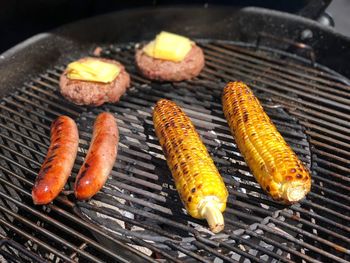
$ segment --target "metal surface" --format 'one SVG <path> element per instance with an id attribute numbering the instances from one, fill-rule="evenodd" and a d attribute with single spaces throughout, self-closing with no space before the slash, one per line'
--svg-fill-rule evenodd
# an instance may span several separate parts
<path id="1" fill-rule="evenodd" d="M 0 105 L 0 233 L 23 246 L 46 260 L 91 262 L 118 261 L 152 261 L 163 259 L 167 261 L 215 261 L 242 262 L 246 259 L 252 262 L 346 262 L 350 260 L 350 205 L 349 151 L 350 147 L 350 94 L 349 81 L 337 73 L 289 53 L 258 46 L 218 41 L 200 41 L 206 56 L 206 67 L 198 78 L 188 82 L 159 84 L 143 79 L 135 70 L 133 61 L 134 45 L 104 47 L 103 56 L 114 58 L 124 63 L 132 77 L 132 87 L 118 104 L 109 104 L 98 108 L 78 107 L 64 100 L 58 92 L 58 78 L 69 58 L 62 64 L 56 65 L 1 100 Z M 300 157 L 311 168 L 313 181 L 312 192 L 301 203 L 286 207 L 271 201 L 262 191 L 250 173 L 238 151 L 230 134 L 221 109 L 221 91 L 227 80 L 242 80 L 249 84 L 264 104 L 266 110 Z M 207 231 L 206 223 L 187 216 L 172 184 L 171 176 L 154 133 L 151 116 L 152 106 L 161 96 L 177 102 L 190 116 L 219 169 L 229 190 L 230 195 L 225 217 L 226 227 L 224 232 L 214 235 Z M 78 122 L 81 137 L 79 153 L 70 182 L 63 195 L 48 206 L 33 206 L 30 194 L 32 185 L 49 144 L 49 127 L 52 120 L 62 114 L 70 115 Z M 118 120 L 120 135 L 118 160 L 105 187 L 90 202 L 76 202 L 71 191 L 75 176 L 86 152 L 91 135 L 91 127 L 96 114 L 105 110 L 114 113 Z M 87 51 L 76 56 L 87 55 Z"/>
<path id="2" fill-rule="evenodd" d="M 64 59 L 75 57 L 96 45 L 107 45 L 113 43 L 127 43 L 150 39 L 161 30 L 166 30 L 184 35 L 193 38 L 199 38 L 238 41 L 249 43 L 256 43 L 258 35 L 262 33 L 272 34 L 279 39 L 287 39 L 306 44 L 313 48 L 317 62 L 328 67 L 350 78 L 350 67 L 345 65 L 350 59 L 350 38 L 337 33 L 334 29 L 322 25 L 315 21 L 298 16 L 276 11 L 255 7 L 238 9 L 231 6 L 211 6 L 207 8 L 203 6 L 147 8 L 120 11 L 80 21 L 63 26 L 51 32 L 37 35 L 14 47 L 0 55 L 0 98 L 31 78 L 41 73 L 54 63 L 61 64 Z M 288 48 L 285 44 L 280 47 L 277 40 L 272 42 L 263 44 L 280 49 Z M 305 55 L 297 53 L 301 56 Z"/>

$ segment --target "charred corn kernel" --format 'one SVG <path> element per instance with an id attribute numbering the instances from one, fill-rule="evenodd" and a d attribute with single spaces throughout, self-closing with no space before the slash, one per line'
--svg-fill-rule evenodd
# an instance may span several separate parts
<path id="1" fill-rule="evenodd" d="M 153 119 L 156 133 L 174 179 L 177 190 L 186 209 L 192 217 L 200 219 L 206 219 L 212 232 L 216 233 L 221 231 L 224 226 L 224 221 L 222 213 L 225 210 L 228 193 L 222 178 L 219 173 L 205 146 L 202 142 L 191 121 L 179 107 L 172 101 L 161 99 L 156 104 L 153 114 Z"/>
<path id="2" fill-rule="evenodd" d="M 309 173 L 293 151 L 283 138 L 263 109 L 258 100 L 248 86 L 241 82 L 229 82 L 225 88 L 223 94 L 223 110 L 238 147 L 257 181 L 266 192 L 270 194 L 273 199 L 288 204 L 296 202 L 300 200 L 310 191 L 311 185 L 311 178 Z"/>
<path id="3" fill-rule="evenodd" d="M 70 79 L 88 81 L 100 82 L 105 83 L 109 83 L 113 81 L 120 73 L 120 69 L 117 65 L 109 63 L 97 59 L 91 58 L 81 60 L 70 63 L 67 68 L 67 77 Z"/>
<path id="4" fill-rule="evenodd" d="M 163 31 L 157 35 L 155 40 L 152 41 L 143 48 L 143 51 L 149 56 L 159 59 L 170 60 L 170 61 L 179 62 L 183 60 L 192 48 L 192 42 L 187 38 L 180 35 L 175 34 Z"/>

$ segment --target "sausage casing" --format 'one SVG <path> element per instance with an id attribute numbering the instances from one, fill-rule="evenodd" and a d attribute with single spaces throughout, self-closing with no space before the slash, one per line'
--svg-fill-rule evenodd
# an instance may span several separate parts
<path id="1" fill-rule="evenodd" d="M 32 192 L 32 197 L 35 204 L 46 204 L 51 202 L 61 191 L 66 183 L 67 180 L 71 173 L 72 168 L 74 164 L 78 148 L 79 138 L 78 130 L 75 122 L 67 116 L 60 116 L 51 124 L 51 142 L 45 159 L 42 165 L 33 187 Z"/>
<path id="2" fill-rule="evenodd" d="M 275 200 L 287 204 L 294 203 L 303 198 L 310 191 L 311 185 L 311 178 L 309 173 L 303 164 L 284 139 L 263 109 L 260 103 L 248 86 L 241 82 L 231 82 L 225 87 L 222 100 L 224 113 L 236 142 L 239 149 L 256 179 L 263 189 Z"/>
<path id="3" fill-rule="evenodd" d="M 94 124 L 92 140 L 86 157 L 84 162 L 78 173 L 75 183 L 74 189 L 76 198 L 80 200 L 88 199 L 95 195 L 104 185 L 114 165 L 117 155 L 117 148 L 119 139 L 119 135 L 116 120 L 112 114 L 104 112 L 98 115 Z"/>

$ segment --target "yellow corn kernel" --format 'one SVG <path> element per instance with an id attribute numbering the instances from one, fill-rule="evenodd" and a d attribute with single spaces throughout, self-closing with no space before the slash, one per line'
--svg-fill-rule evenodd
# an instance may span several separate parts
<path id="1" fill-rule="evenodd" d="M 273 199 L 288 204 L 298 202 L 310 191 L 311 185 L 311 178 L 309 173 L 303 164 L 283 138 L 268 116 L 264 111 L 260 103 L 248 86 L 241 82 L 229 82 L 224 89 L 222 100 L 224 113 L 236 142 L 239 149 L 257 181 L 266 192 L 270 194 Z"/>
<path id="2" fill-rule="evenodd" d="M 224 221 L 222 213 L 225 210 L 228 193 L 223 181 L 214 163 L 201 140 L 191 121 L 179 107 L 172 101 L 162 99 L 157 102 L 153 112 L 153 120 L 157 137 L 161 145 L 169 167 L 172 173 L 176 188 L 185 207 L 188 212 L 192 217 L 200 219 L 206 219 L 212 232 L 216 233 L 221 231 L 224 227 Z"/>

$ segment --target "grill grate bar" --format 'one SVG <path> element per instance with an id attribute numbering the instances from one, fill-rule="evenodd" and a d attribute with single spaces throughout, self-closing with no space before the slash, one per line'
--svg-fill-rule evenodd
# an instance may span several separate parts
<path id="1" fill-rule="evenodd" d="M 45 98 L 39 97 L 41 96 L 36 95 L 32 92 L 28 92 L 27 90 L 22 90 L 22 94 L 23 93 L 33 98 L 37 99 L 37 100 L 45 103 L 50 106 L 52 106 L 58 109 L 62 109 L 62 104 L 54 103 L 56 102 L 49 101 Z M 79 116 L 79 112 L 77 112 L 65 107 L 64 110 L 64 111 L 68 113 L 72 116 Z M 61 113 L 58 114 L 61 115 Z M 35 103 L 34 105 L 36 105 Z"/>
<path id="2" fill-rule="evenodd" d="M 2 148 L 6 150 L 11 153 L 15 154 L 17 158 L 18 157 L 19 157 L 18 159 L 20 158 L 26 160 L 31 163 L 35 165 L 36 166 L 40 167 L 41 165 L 42 164 L 36 161 L 31 158 L 19 153 L 12 149 L 6 146 L 2 145 Z"/>
<path id="3" fill-rule="evenodd" d="M 34 242 L 38 245 L 44 248 L 54 254 L 65 260 L 67 262 L 75 263 L 74 262 L 74 261 L 68 257 L 67 257 L 59 251 L 56 249 L 48 245 L 44 242 L 42 242 L 38 239 L 33 236 L 22 230 L 17 228 L 10 223 L 0 218 L 0 224 L 7 227 L 8 228 L 21 235 Z"/>
<path id="4" fill-rule="evenodd" d="M 244 231 L 249 235 L 255 238 L 257 238 L 269 244 L 273 245 L 273 246 L 289 253 L 292 255 L 297 256 L 297 257 L 309 262 L 319 263 L 321 261 L 319 261 L 308 256 L 296 250 L 294 246 L 292 247 L 285 245 L 270 238 L 260 235 L 255 232 L 248 229 Z M 241 243 L 251 246 L 251 242 L 248 241 L 250 240 L 246 240 L 243 238 L 233 234 L 229 236 L 234 239 L 238 239 Z M 280 257 L 280 258 L 285 260 L 287 258 Z M 258 246 L 257 249 L 260 249 L 260 246 Z"/>
<path id="5" fill-rule="evenodd" d="M 290 235 L 286 235 L 286 232 L 282 231 L 279 232 L 277 229 L 271 228 L 267 226 L 260 224 L 259 223 L 259 228 L 260 228 L 265 231 L 275 235 L 292 242 L 306 248 L 316 252 L 321 255 L 323 255 L 327 257 L 328 258 L 333 260 L 333 262 L 339 262 L 346 263 L 349 261 L 340 258 L 334 255 L 316 247 L 298 239 Z"/>
<path id="6" fill-rule="evenodd" d="M 10 133 L 15 134 L 19 136 L 20 136 L 28 141 L 30 141 L 38 145 L 39 146 L 43 147 L 47 147 L 46 145 L 41 142 L 26 135 L 25 135 L 22 133 L 14 129 L 9 127 L 10 126 L 6 126 L 2 124 L 0 124 L 0 127 L 6 129 L 6 130 L 12 132 Z"/>
<path id="7" fill-rule="evenodd" d="M 232 50 L 242 54 L 249 55 L 244 58 L 251 57 L 255 57 L 259 59 L 254 61 L 255 62 L 259 63 L 261 62 L 269 66 L 282 70 L 286 71 L 290 74 L 298 74 L 297 76 L 304 72 L 313 73 L 317 75 L 322 77 L 326 77 L 331 79 L 337 81 L 337 82 L 330 81 L 324 78 L 316 77 L 312 78 L 312 74 L 303 74 L 302 77 L 308 78 L 322 82 L 325 84 L 330 85 L 334 84 L 339 88 L 343 88 L 349 90 L 349 87 L 338 82 L 346 82 L 347 80 L 339 75 L 334 75 L 334 73 L 325 72 L 313 67 L 306 66 L 294 63 L 290 61 L 278 59 L 272 56 L 268 56 L 261 53 L 255 52 L 251 50 L 242 48 L 238 46 L 229 45 L 221 43 L 215 44 L 210 46 L 221 46 L 226 48 L 224 49 L 220 49 L 221 52 L 226 53 L 231 52 L 228 50 Z M 273 62 L 268 64 L 265 61 Z M 286 66 L 281 68 L 280 65 Z M 294 69 L 302 69 L 300 71 Z"/>
<path id="8" fill-rule="evenodd" d="M 297 207 L 293 207 L 293 211 L 294 210 L 302 214 L 304 214 L 308 215 L 312 218 L 314 218 L 320 221 L 320 222 L 324 221 L 326 223 L 330 226 L 332 226 L 347 232 L 350 232 L 350 228 L 342 224 L 337 223 L 332 220 L 328 219 L 317 214 L 314 210 L 310 211 L 306 210 L 307 209 Z"/>
<path id="9" fill-rule="evenodd" d="M 6 116 L 0 113 L 0 117 L 4 119 L 8 125 L 11 123 L 30 131 L 46 139 L 51 139 L 46 134 L 36 129 L 33 129 L 33 127 L 30 127 L 20 122 L 16 121 L 15 121 L 9 117 Z M 3 127 L 5 127 L 4 125 Z"/>
<path id="10" fill-rule="evenodd" d="M 347 216 L 338 212 L 336 212 L 326 207 L 322 206 L 319 205 L 306 200 L 303 200 L 299 203 L 306 205 L 315 209 L 323 210 L 322 211 L 322 212 L 331 214 L 331 215 L 335 216 L 335 217 L 343 220 L 350 221 L 350 217 Z"/>
<path id="11" fill-rule="evenodd" d="M 344 172 L 348 172 L 349 169 L 343 167 L 343 166 L 335 164 L 334 163 L 324 159 L 324 158 L 317 158 L 318 166 L 324 168 L 328 170 L 337 171 L 339 173 Z M 338 175 L 337 178 L 341 178 L 345 176 Z"/>
<path id="12" fill-rule="evenodd" d="M 326 183 L 327 184 L 332 185 L 330 186 L 342 188 L 347 191 L 349 191 L 349 187 L 343 186 L 342 184 L 325 179 L 319 176 L 313 175 L 314 179 L 318 179 L 316 180 L 322 184 Z M 323 190 L 324 190 L 324 187 L 320 188 Z M 316 169 L 318 170 L 317 167 Z"/>
<path id="13" fill-rule="evenodd" d="M 328 235 L 333 236 L 336 238 L 344 240 L 346 242 L 350 243 L 350 238 L 348 238 L 335 232 L 331 231 L 326 228 L 323 227 L 316 224 L 310 223 L 310 222 L 299 217 L 295 215 L 292 215 L 284 211 L 281 211 L 280 214 L 291 219 L 296 220 L 299 222 L 302 222 L 306 227 L 306 225 L 311 227 L 312 228 L 319 230 L 327 234 Z M 335 245 L 334 243 L 333 245 Z"/>
<path id="14" fill-rule="evenodd" d="M 208 251 L 219 258 L 220 258 L 226 262 L 230 262 L 235 263 L 239 261 L 237 261 L 232 259 L 220 253 L 206 245 L 203 244 L 197 241 L 193 241 L 192 243 L 197 247 L 205 250 Z"/>
<path id="15" fill-rule="evenodd" d="M 333 144 L 334 145 L 339 145 L 340 147 L 350 149 L 350 144 L 349 144 L 345 142 L 333 139 L 319 133 L 317 133 L 313 131 L 304 131 L 314 139 L 320 139 L 322 141 L 327 141 Z"/>
<path id="16" fill-rule="evenodd" d="M 326 116 L 328 116 L 328 120 L 336 124 L 340 124 L 344 126 L 349 126 L 348 122 L 344 120 L 344 118 L 348 119 L 349 115 L 343 113 L 323 106 L 319 104 L 314 103 L 310 101 L 306 101 L 287 95 L 284 93 L 278 92 L 271 89 L 265 88 L 252 82 L 247 81 L 250 85 L 252 87 L 259 91 L 265 92 L 273 95 L 279 97 L 279 99 L 285 99 L 286 103 L 282 100 L 278 103 L 283 103 L 288 108 L 292 109 L 292 110 L 298 106 L 299 109 L 307 112 L 311 110 L 306 108 L 307 107 L 317 110 L 313 112 L 319 112 L 316 114 L 323 118 Z M 327 113 L 328 115 L 325 115 L 323 112 Z"/>
<path id="17" fill-rule="evenodd" d="M 148 248 L 152 248 L 156 254 L 164 256 L 164 258 L 171 261 L 172 262 L 181 263 L 181 261 L 173 257 L 167 253 L 166 253 L 162 250 L 155 247 L 152 247 L 146 242 L 141 239 L 137 239 L 137 240 L 132 239 L 135 243 L 141 246 Z M 157 262 L 156 260 L 155 262 Z"/>
<path id="18" fill-rule="evenodd" d="M 17 112 L 1 104 L 0 103 L 0 108 L 4 109 L 5 111 L 9 112 L 14 115 L 18 116 L 24 120 L 28 121 L 38 126 L 40 126 L 40 128 L 46 129 L 50 130 L 49 129 L 45 124 L 38 122 L 35 120 L 30 119 L 29 117 L 25 116 L 24 115 Z M 13 120 L 12 122 L 14 122 Z"/>
<path id="19" fill-rule="evenodd" d="M 295 109 L 292 109 L 289 111 L 297 116 L 299 116 L 303 119 L 308 120 L 310 117 L 310 121 L 322 126 L 327 127 L 334 127 L 334 129 L 347 133 L 348 133 L 348 128 L 350 128 L 350 126 L 348 122 L 344 120 L 338 118 L 334 118 L 332 115 L 322 113 L 319 111 L 306 108 L 301 109 L 308 114 L 304 114 L 300 111 Z M 328 123 L 327 122 L 327 121 L 331 122 L 332 126 Z"/>
<path id="20" fill-rule="evenodd" d="M 250 246 L 260 251 L 264 254 L 267 255 L 271 256 L 271 257 L 276 259 L 280 262 L 293 262 L 289 260 L 285 258 L 284 258 L 277 254 L 269 250 L 264 248 L 264 247 L 252 245 L 250 242 L 249 245 Z M 248 253 L 244 252 L 245 253 L 241 253 L 244 257 L 253 261 L 254 262 L 266 262 L 259 258 L 258 260 L 257 256 L 253 256 Z M 229 249 L 235 252 L 238 251 L 240 250 L 238 249 L 234 249 L 234 247 L 232 247 L 232 244 L 228 244 L 224 242 L 223 241 L 220 245 L 225 248 Z M 239 239 L 241 238 L 236 238 Z"/>
<path id="21" fill-rule="evenodd" d="M 50 239 L 55 241 L 58 243 L 63 244 L 73 250 L 80 253 L 80 255 L 81 255 L 90 260 L 96 262 L 104 262 L 99 260 L 93 256 L 81 250 L 77 247 L 76 247 L 70 244 L 72 243 L 67 242 L 63 239 L 47 231 L 28 220 L 7 209 L 4 207 L 0 207 L 0 210 L 10 215 L 17 220 L 22 223 L 30 227 L 35 231 L 44 235 L 50 237 Z M 4 196 L 1 192 L 0 194 L 3 198 Z"/>
<path id="22" fill-rule="evenodd" d="M 1 154 L 0 153 L 1 158 L 6 161 L 22 169 L 26 172 L 30 173 L 35 176 L 36 176 L 36 173 L 30 169 L 29 169 L 25 167 L 19 163 Z M 3 167 L 4 166 L 0 166 L 2 169 Z"/>
<path id="23" fill-rule="evenodd" d="M 14 99 L 18 100 L 27 104 L 28 105 L 36 107 L 54 116 L 59 116 L 63 114 L 59 112 L 54 110 L 49 109 L 48 107 L 42 106 L 39 103 L 30 101 L 29 99 L 16 95 L 18 96 L 13 96 Z"/>
<path id="24" fill-rule="evenodd" d="M 50 82 L 55 84 L 55 85 L 59 84 L 59 81 L 57 79 L 50 77 L 46 74 L 42 74 L 38 76 L 41 76 L 39 77 L 45 80 L 50 81 Z M 56 90 L 55 87 L 54 90 Z"/>
<path id="25" fill-rule="evenodd" d="M 62 103 L 61 99 L 62 98 L 54 93 L 56 90 L 57 92 L 57 88 L 53 86 L 52 87 L 53 89 L 52 91 L 48 91 L 41 87 L 42 86 L 48 88 L 48 86 L 52 86 L 51 85 L 47 85 L 47 84 L 43 82 L 37 81 L 34 78 L 32 84 L 26 83 L 24 83 L 24 87 L 20 90 L 23 91 L 27 91 L 27 93 L 29 89 L 29 92 L 34 91 L 39 93 L 43 95 L 51 98 L 61 103 Z M 34 83 L 38 84 L 37 85 L 37 86 L 33 84 Z M 78 108 L 77 107 L 77 112 L 79 112 Z"/>
<path id="26" fill-rule="evenodd" d="M 40 80 L 40 78 L 35 78 L 37 79 L 32 79 L 32 82 L 37 84 L 38 85 L 48 88 L 52 91 L 55 92 L 57 92 L 57 83 L 55 83 L 55 85 L 50 84 L 44 81 Z M 48 70 L 49 73 L 53 71 Z M 52 94 L 52 92 L 47 92 L 50 93 Z M 56 72 L 55 74 L 57 74 Z"/>
<path id="27" fill-rule="evenodd" d="M 278 93 L 290 92 L 294 93 L 302 98 L 308 99 L 313 102 L 320 103 L 327 105 L 330 107 L 348 111 L 350 110 L 350 106 L 333 101 L 321 97 L 317 97 L 313 94 L 306 93 L 301 91 L 289 88 L 284 86 L 278 85 L 271 81 L 259 78 L 259 83 L 266 85 L 270 87 L 276 88 Z M 203 71 L 210 74 L 218 77 L 227 81 L 230 81 L 232 78 L 232 76 L 238 76 L 249 79 L 249 81 L 246 81 L 248 84 L 256 88 L 256 82 L 255 78 L 251 77 L 247 78 L 247 73 L 242 73 L 237 71 L 231 70 L 227 70 L 223 67 L 219 67 L 216 65 L 211 68 L 204 68 Z M 216 71 L 218 69 L 226 72 L 224 73 Z M 309 102 L 305 100 L 305 104 L 312 106 L 306 102 Z M 349 119 L 349 116 L 346 118 Z"/>
<path id="28" fill-rule="evenodd" d="M 28 112 L 28 113 L 36 116 L 37 117 L 41 118 L 47 122 L 50 123 L 53 121 L 53 118 L 48 117 L 44 115 L 41 113 L 35 112 L 37 111 L 32 111 L 32 109 L 27 107 L 28 106 L 23 106 L 22 104 L 16 103 L 11 99 L 11 100 L 7 98 L 2 99 L 9 105 L 11 105 L 17 108 L 21 109 L 26 112 Z"/>
<path id="29" fill-rule="evenodd" d="M 302 235 L 302 236 L 309 237 L 316 241 L 327 245 L 337 250 L 340 250 L 347 254 L 350 254 L 350 251 L 343 247 L 333 243 L 325 239 L 319 237 L 306 231 L 290 225 L 282 221 L 272 218 L 270 218 L 270 221 L 276 224 L 284 227 L 284 229 L 289 229 Z"/>
<path id="30" fill-rule="evenodd" d="M 8 247 L 7 248 L 11 247 L 13 252 L 13 248 L 14 249 L 18 251 L 22 254 L 38 263 L 46 263 L 47 261 L 38 256 L 34 253 L 28 250 L 24 247 L 10 239 L 9 239 L 4 236 L 0 234 L 1 239 L 3 239 L 0 242 L 0 248 L 4 246 Z M 9 254 L 8 255 L 8 260 L 11 260 L 13 257 L 13 255 Z M 0 252 L 0 254 L 4 255 L 4 253 L 8 253 L 1 249 Z"/>
<path id="31" fill-rule="evenodd" d="M 310 141 L 311 144 L 315 145 L 315 147 L 323 149 L 326 149 L 331 151 L 339 155 L 343 156 L 350 157 L 350 152 L 343 150 L 343 149 L 332 146 L 329 146 L 329 145 L 318 141 L 311 138 Z M 350 182 L 350 179 L 346 178 L 349 180 Z"/>
<path id="32" fill-rule="evenodd" d="M 6 140 L 10 141 L 14 144 L 18 144 L 19 146 L 24 148 L 44 158 L 46 156 L 45 154 L 30 147 L 24 144 L 21 144 L 17 141 L 19 140 L 16 140 L 2 133 L 0 133 L 0 135 L 1 137 L 6 139 Z"/>
<path id="33" fill-rule="evenodd" d="M 312 85 L 309 78 L 308 81 L 301 77 L 312 78 L 310 79 L 316 80 L 312 76 L 301 74 L 294 73 L 296 76 L 289 74 L 292 72 L 284 73 L 282 68 L 278 68 L 272 67 L 268 64 L 259 64 L 253 63 L 248 59 L 249 62 L 239 60 L 240 56 L 230 56 L 224 55 L 220 53 L 211 51 L 207 49 L 204 51 L 209 55 L 205 56 L 212 62 L 225 65 L 227 61 L 231 61 L 230 62 L 231 67 L 241 70 L 246 70 L 250 69 L 250 73 L 255 73 L 257 72 L 252 70 L 258 70 L 265 73 L 269 73 L 268 77 L 272 79 L 272 77 L 279 82 L 283 83 L 288 84 L 297 88 L 301 86 L 297 85 L 293 85 L 294 83 L 304 85 L 301 87 L 306 87 L 317 90 L 325 91 L 329 91 L 331 87 L 321 84 Z M 337 89 L 332 89 L 332 93 L 342 96 L 349 97 L 348 92 Z M 334 97 L 336 100 L 343 97 L 335 96 Z M 324 96 L 324 92 L 320 93 Z"/>
<path id="34" fill-rule="evenodd" d="M 22 182 L 23 182 L 28 185 L 31 186 L 33 186 L 34 183 L 31 181 L 21 176 L 16 173 L 14 173 L 10 170 L 4 167 L 0 166 L 0 168 L 1 170 L 7 172 L 5 173 L 9 174 L 14 178 L 18 179 Z"/>
<path id="35" fill-rule="evenodd" d="M 171 242 L 167 240 L 167 241 L 164 242 L 166 245 L 183 253 L 190 256 L 194 259 L 198 260 L 198 262 L 210 263 L 211 261 L 208 260 L 202 257 L 191 251 L 185 249 L 180 246 L 177 245 L 172 242 Z"/>
<path id="36" fill-rule="evenodd" d="M 332 190 L 330 190 L 328 189 L 323 186 L 317 185 L 319 184 L 314 184 L 313 187 L 317 189 L 319 193 L 323 193 L 322 194 L 326 193 L 330 195 L 334 195 L 334 197 L 343 199 L 346 204 L 346 201 L 350 201 L 348 197 L 346 195 L 342 194 L 339 193 Z"/>
<path id="37" fill-rule="evenodd" d="M 36 86 L 32 84 L 25 83 L 24 86 L 24 91 L 27 87 L 29 90 L 33 90 L 36 91 L 53 99 L 58 102 L 62 107 L 62 104 L 69 107 L 71 112 L 76 115 L 76 114 L 80 113 L 82 109 L 78 106 L 74 104 L 67 101 L 62 102 L 62 98 L 54 93 L 53 92 L 58 92 L 57 91 L 57 87 L 50 85 L 44 82 L 33 80 L 33 82 L 38 84 L 38 86 Z M 48 88 L 50 87 L 50 88 L 54 91 L 52 92 L 47 91 L 43 88 L 44 87 Z M 44 86 L 40 88 L 40 84 L 42 86 Z"/>
<path id="38" fill-rule="evenodd" d="M 350 100 L 340 96 L 335 95 L 322 91 L 323 90 L 318 84 L 316 90 L 315 86 L 309 88 L 299 84 L 298 83 L 285 80 L 282 78 L 276 78 L 272 72 L 267 69 L 260 71 L 260 69 L 253 69 L 247 68 L 233 63 L 228 64 L 223 61 L 225 60 L 212 58 L 211 56 L 207 56 L 209 61 L 206 61 L 206 65 L 211 68 L 215 68 L 221 70 L 225 72 L 233 73 L 239 75 L 250 75 L 255 76 L 256 81 L 265 84 L 277 83 L 274 85 L 280 89 L 287 91 L 293 90 L 293 92 L 299 95 L 316 100 L 320 100 L 321 102 L 325 102 L 324 98 L 327 98 L 326 102 L 329 103 L 330 102 L 329 98 L 333 100 L 333 102 L 341 103 L 342 107 L 345 107 L 345 109 L 349 109 L 344 106 L 350 104 Z M 317 92 L 318 98 L 314 98 Z M 283 85 L 284 89 L 279 85 Z M 338 106 L 340 104 L 334 104 Z M 309 93 L 311 94 L 306 97 Z"/>
<path id="39" fill-rule="evenodd" d="M 92 210 L 96 212 L 99 212 L 106 215 L 125 222 L 125 223 L 129 223 L 135 225 L 153 232 L 165 237 L 160 239 L 168 240 L 165 238 L 170 238 L 176 240 L 181 240 L 181 236 L 163 230 L 155 227 L 150 224 L 144 223 L 140 223 L 136 222 L 132 219 L 123 216 L 118 214 L 115 210 L 107 208 L 100 208 L 87 203 L 81 203 L 81 207 Z M 121 232 L 125 229 L 120 229 Z M 123 231 L 129 233 L 128 229 L 127 231 Z"/>
<path id="40" fill-rule="evenodd" d="M 344 164 L 345 165 L 347 165 L 349 162 L 349 160 L 338 156 L 321 150 L 315 149 L 314 151 L 320 155 L 322 155 L 322 156 L 330 158 Z"/>
<path id="41" fill-rule="evenodd" d="M 305 115 L 295 111 L 291 111 L 294 115 L 300 117 L 305 120 L 306 119 L 308 120 L 306 121 L 302 121 L 301 119 L 300 123 L 311 129 L 320 131 L 325 134 L 326 134 L 346 140 L 350 137 L 343 136 L 347 133 L 348 133 L 347 129 L 333 123 L 331 124 L 328 123 L 319 119 L 309 116 Z M 334 131 L 337 130 L 343 133 L 336 132 Z M 322 127 L 328 127 L 328 129 L 324 128 Z M 329 128 L 331 128 L 334 130 L 329 130 Z"/>

